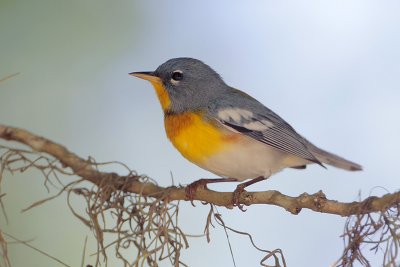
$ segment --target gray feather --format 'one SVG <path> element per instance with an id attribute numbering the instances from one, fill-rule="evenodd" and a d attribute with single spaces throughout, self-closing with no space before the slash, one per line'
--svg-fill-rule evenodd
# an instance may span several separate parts
<path id="1" fill-rule="evenodd" d="M 212 120 L 217 120 L 223 125 L 233 131 L 239 132 L 267 145 L 284 152 L 321 165 L 324 163 L 347 170 L 361 170 L 361 166 L 355 163 L 318 148 L 309 142 L 295 131 L 291 126 L 280 117 L 255 99 L 243 92 L 228 86 L 212 68 L 200 61 L 192 58 L 174 58 L 161 65 L 152 74 L 159 77 L 168 93 L 171 103 L 164 111 L 167 114 L 179 114 L 187 112 L 200 112 Z M 173 75 L 177 70 L 182 74 L 180 80 L 174 80 Z"/>
<path id="2" fill-rule="evenodd" d="M 362 166 L 358 164 L 331 153 L 321 149 L 310 143 L 309 144 L 309 148 L 312 153 L 322 162 L 330 165 L 335 167 L 351 171 L 358 171 L 362 170 Z"/>
<path id="3" fill-rule="evenodd" d="M 235 89 L 233 89 L 220 98 L 212 102 L 209 106 L 210 115 L 218 120 L 223 124 L 232 129 L 248 136 L 256 140 L 280 150 L 318 164 L 323 165 L 309 150 L 307 146 L 308 141 L 299 135 L 292 127 L 276 114 L 272 111 L 253 98 Z M 225 110 L 247 110 L 251 116 L 241 116 L 239 121 L 237 118 L 224 118 L 218 115 Z M 265 125 L 265 129 L 259 130 L 248 128 L 245 126 L 255 122 Z"/>
<path id="4" fill-rule="evenodd" d="M 217 100 L 212 102 L 209 106 L 209 115 L 217 119 L 223 124 L 231 129 L 246 135 L 256 140 L 280 150 L 318 164 L 324 167 L 323 163 L 339 168 L 352 171 L 362 170 L 362 166 L 331 153 L 323 150 L 317 147 L 308 141 L 294 130 L 288 123 L 275 113 L 250 96 L 238 90 L 232 88 Z M 246 112 L 245 116 L 241 116 L 239 120 L 231 118 L 225 120 L 218 116 L 219 112 L 228 109 L 238 109 L 250 111 L 253 116 L 247 116 L 251 113 Z M 245 126 L 254 124 L 257 121 L 257 125 L 264 124 L 266 129 L 260 130 L 252 129 Z"/>

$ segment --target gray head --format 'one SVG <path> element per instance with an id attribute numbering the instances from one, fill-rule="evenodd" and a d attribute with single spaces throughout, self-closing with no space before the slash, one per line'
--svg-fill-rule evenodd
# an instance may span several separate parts
<path id="1" fill-rule="evenodd" d="M 167 61 L 161 65 L 153 72 L 135 72 L 130 74 L 150 81 L 155 88 L 162 106 L 165 112 L 170 112 L 177 113 L 184 112 L 188 110 L 195 110 L 200 109 L 208 104 L 210 100 L 224 93 L 228 87 L 217 73 L 207 65 L 199 60 L 191 58 L 175 58 Z M 167 92 L 167 96 L 164 95 L 163 89 Z"/>

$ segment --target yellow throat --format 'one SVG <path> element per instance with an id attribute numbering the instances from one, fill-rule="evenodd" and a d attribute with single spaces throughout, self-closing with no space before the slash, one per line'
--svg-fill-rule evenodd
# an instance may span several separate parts
<path id="1" fill-rule="evenodd" d="M 135 74 L 133 75 L 151 82 L 155 90 L 164 112 L 164 123 L 166 132 L 169 139 L 180 153 L 186 158 L 196 164 L 202 164 L 209 157 L 219 152 L 228 148 L 230 143 L 240 137 L 239 135 L 229 132 L 215 122 L 212 122 L 204 119 L 202 114 L 198 112 L 190 112 L 190 111 L 177 114 L 169 114 L 168 112 L 171 102 L 167 90 L 165 89 L 161 79 L 155 76 L 144 74 Z"/>

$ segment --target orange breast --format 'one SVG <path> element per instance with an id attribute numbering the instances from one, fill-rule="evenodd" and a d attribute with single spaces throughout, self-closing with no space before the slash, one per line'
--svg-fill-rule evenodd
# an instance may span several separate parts
<path id="1" fill-rule="evenodd" d="M 202 119 L 202 115 L 198 113 L 190 113 L 186 112 L 178 115 L 166 115 L 165 120 L 165 128 L 168 137 L 175 147 L 179 150 L 181 154 L 189 160 L 195 163 L 200 164 L 209 157 L 223 150 L 229 149 L 230 145 L 235 139 L 239 138 L 238 134 L 231 132 L 212 122 L 206 121 Z"/>

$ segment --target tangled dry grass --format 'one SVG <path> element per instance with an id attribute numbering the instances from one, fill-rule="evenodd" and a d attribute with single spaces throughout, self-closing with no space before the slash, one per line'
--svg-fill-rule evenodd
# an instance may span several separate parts
<path id="1" fill-rule="evenodd" d="M 400 244 L 400 205 L 398 204 L 385 211 L 378 213 L 359 214 L 348 217 L 344 228 L 344 232 L 342 236 L 344 245 L 345 248 L 337 266 L 354 266 L 355 262 L 365 266 L 369 267 L 372 266 L 363 252 L 367 250 L 373 251 L 377 255 L 382 254 L 382 266 L 388 267 L 391 266 L 399 266 L 400 264 L 399 254 Z"/>
<path id="2" fill-rule="evenodd" d="M 97 257 L 93 266 L 100 266 L 107 261 L 109 251 L 123 262 L 123 266 L 158 266 L 160 261 L 169 261 L 172 266 L 187 266 L 181 259 L 182 250 L 189 248 L 189 240 L 192 236 L 188 235 L 182 231 L 179 225 L 179 201 L 175 202 L 168 201 L 168 189 L 163 195 L 157 193 L 157 197 L 147 196 L 126 191 L 133 179 L 142 183 L 152 183 L 156 185 L 155 181 L 147 177 L 137 175 L 121 162 L 111 162 L 98 164 L 93 159 L 89 159 L 91 166 L 97 169 L 102 166 L 113 164 L 124 167 L 129 174 L 114 181 L 104 180 L 102 184 L 89 186 L 85 179 L 75 179 L 76 174 L 57 160 L 37 152 L 21 149 L 12 148 L 0 145 L 0 193 L 1 191 L 1 180 L 6 172 L 14 174 L 34 169 L 39 170 L 43 176 L 43 184 L 49 192 L 58 191 L 55 195 L 34 203 L 23 211 L 29 210 L 45 203 L 63 194 L 67 195 L 68 205 L 72 214 L 91 230 L 98 246 L 97 251 L 93 254 Z M 272 251 L 264 250 L 257 247 L 253 241 L 250 234 L 233 229 L 227 226 L 213 204 L 209 204 L 210 210 L 205 223 L 204 235 L 210 243 L 210 228 L 217 224 L 221 226 L 227 231 L 247 236 L 255 248 L 265 253 L 265 257 L 259 262 L 263 266 L 287 266 L 282 253 L 279 249 Z M 70 201 L 73 195 L 81 197 L 86 206 L 84 214 L 80 214 Z M 5 267 L 11 266 L 7 256 L 7 243 L 0 230 L 0 245 Z M 112 235 L 112 242 L 105 243 L 104 235 Z M 3 204 L 0 198 L 3 216 L 7 216 Z M 69 177 L 74 181 L 64 184 L 65 177 Z M 272 265 L 266 264 L 269 259 L 273 261 Z M 49 257 L 46 253 L 41 253 Z"/>
<path id="3" fill-rule="evenodd" d="M 33 150 L 22 149 L 17 146 L 0 146 L 0 204 L 3 216 L 7 217 L 2 200 L 7 192 L 2 192 L 1 183 L 5 173 L 14 174 L 34 169 L 39 170 L 43 177 L 43 185 L 51 192 L 57 191 L 55 195 L 32 204 L 27 210 L 33 208 L 66 193 L 71 212 L 92 231 L 98 245 L 94 266 L 101 266 L 111 254 L 120 259 L 124 266 L 158 266 L 161 261 L 169 261 L 172 266 L 187 266 L 182 260 L 181 254 L 189 245 L 191 236 L 183 232 L 179 222 L 179 205 L 181 200 L 188 200 L 184 193 L 184 188 L 173 186 L 165 188 L 159 187 L 155 181 L 147 177 L 138 175 L 124 164 L 116 162 L 98 164 L 91 158 L 83 160 L 63 147 L 46 139 L 15 128 L 11 134 L 0 127 L 0 137 L 7 140 L 14 140 L 30 146 Z M 348 217 L 343 236 L 345 247 L 343 254 L 334 266 L 354 266 L 357 262 L 364 266 L 370 266 L 368 260 L 363 253 L 367 247 L 377 253 L 381 253 L 383 266 L 398 266 L 400 211 L 400 196 L 399 192 L 379 197 L 370 197 L 360 202 L 344 203 L 326 199 L 322 191 L 312 195 L 304 194 L 298 197 L 288 197 L 276 191 L 268 192 L 244 193 L 242 203 L 250 205 L 260 203 L 271 204 L 283 207 L 292 214 L 298 214 L 303 207 L 322 212 L 337 214 Z M 216 205 L 225 206 L 232 194 L 216 192 L 205 188 L 200 190 L 197 197 L 211 208 L 205 222 L 204 235 L 210 243 L 210 228 L 219 225 L 228 233 L 246 235 L 254 248 L 263 252 L 264 256 L 260 261 L 260 266 L 286 266 L 285 259 L 280 248 L 270 251 L 257 248 L 250 234 L 233 229 L 226 224 L 218 212 Z M 10 267 L 7 255 L 7 245 L 15 241 L 0 230 L 0 252 L 4 259 L 0 266 Z M 121 176 L 114 173 L 101 172 L 102 167 L 114 164 L 126 170 L 126 175 Z M 72 196 L 80 197 L 86 208 L 84 212 L 75 208 L 71 200 Z M 111 242 L 105 240 L 105 235 L 112 236 Z"/>

